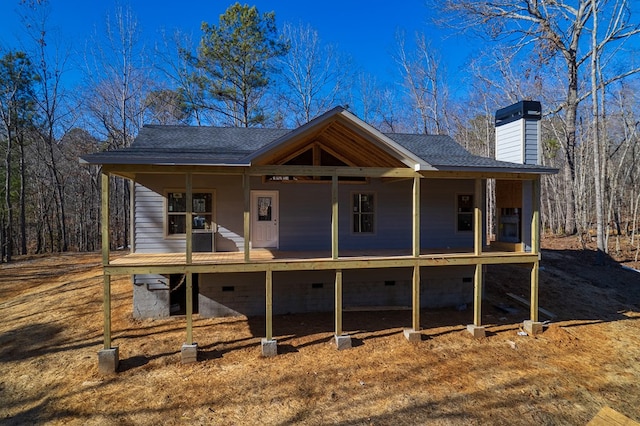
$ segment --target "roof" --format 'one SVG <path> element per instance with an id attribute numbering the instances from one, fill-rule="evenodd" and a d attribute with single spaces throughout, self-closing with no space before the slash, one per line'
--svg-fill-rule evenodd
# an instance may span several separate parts
<path id="1" fill-rule="evenodd" d="M 333 121 L 340 120 L 360 133 L 370 142 L 416 170 L 521 172 L 530 173 L 554 173 L 555 169 L 537 165 L 527 165 L 504 162 L 489 158 L 472 155 L 449 136 L 416 134 L 382 133 L 342 108 L 337 107 L 296 129 L 241 128 L 194 126 L 145 125 L 129 148 L 86 155 L 81 158 L 84 163 L 120 165 L 126 164 L 149 165 L 205 165 L 250 166 L 262 155 L 296 140 L 309 133 L 319 131 Z"/>

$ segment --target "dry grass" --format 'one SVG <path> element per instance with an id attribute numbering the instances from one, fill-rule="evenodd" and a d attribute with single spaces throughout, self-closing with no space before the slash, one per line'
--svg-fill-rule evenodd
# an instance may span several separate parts
<path id="1" fill-rule="evenodd" d="M 410 312 L 345 313 L 344 327 L 354 338 L 355 348 L 338 352 L 331 342 L 332 314 L 280 316 L 275 319 L 274 330 L 279 343 L 279 356 L 267 359 L 260 357 L 259 339 L 263 335 L 264 321 L 260 318 L 195 319 L 194 335 L 200 347 L 200 362 L 181 366 L 179 349 L 186 336 L 184 318 L 139 322 L 131 318 L 131 286 L 127 277 L 114 280 L 113 342 L 120 347 L 121 371 L 115 376 L 101 376 L 97 371 L 97 352 L 102 346 L 101 277 L 98 254 L 78 254 L 26 259 L 0 268 L 0 424 L 10 424 L 395 424 L 585 424 L 604 406 L 609 406 L 632 418 L 640 421 L 640 274 L 623 270 L 611 261 L 597 268 L 591 264 L 591 253 L 572 249 L 572 240 L 544 240 L 540 304 L 560 317 L 538 338 L 517 335 L 519 321 L 527 317 L 527 309 L 505 296 L 505 291 L 526 295 L 528 270 L 516 267 L 489 268 L 486 275 L 487 286 L 482 318 L 490 331 L 485 339 L 473 340 L 462 325 L 471 322 L 472 311 L 439 310 L 422 312 L 425 340 L 415 345 L 405 341 L 400 329 L 410 324 Z M 519 311 L 508 314 L 496 308 L 508 306 Z"/>

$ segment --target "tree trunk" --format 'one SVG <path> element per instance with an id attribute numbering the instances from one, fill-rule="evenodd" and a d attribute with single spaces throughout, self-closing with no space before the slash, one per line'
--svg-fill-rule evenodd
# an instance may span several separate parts
<path id="1" fill-rule="evenodd" d="M 12 243 L 13 205 L 12 207 L 11 191 L 12 165 L 11 152 L 13 148 L 12 143 L 13 135 L 12 137 L 11 129 L 7 127 L 7 144 L 5 158 L 5 197 L 6 221 L 4 224 L 3 240 L 4 258 L 6 262 L 10 262 L 12 259 L 12 254 L 13 250 Z"/>

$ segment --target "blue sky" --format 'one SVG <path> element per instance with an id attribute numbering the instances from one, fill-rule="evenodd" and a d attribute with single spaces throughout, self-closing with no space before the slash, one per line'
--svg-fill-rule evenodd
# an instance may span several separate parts
<path id="1" fill-rule="evenodd" d="M 391 56 L 397 50 L 396 35 L 398 30 L 404 31 L 408 42 L 412 41 L 416 31 L 424 32 L 436 48 L 442 52 L 450 80 L 455 81 L 473 47 L 468 44 L 470 39 L 452 36 L 445 31 L 432 25 L 429 20 L 429 11 L 422 0 L 330 0 L 316 1 L 294 0 L 259 0 L 245 3 L 257 6 L 261 12 L 275 10 L 277 23 L 280 28 L 284 22 L 309 24 L 317 30 L 322 40 L 337 45 L 340 51 L 352 57 L 355 64 L 382 82 L 398 81 L 398 69 Z M 106 15 L 114 12 L 116 5 L 130 5 L 138 20 L 144 39 L 150 42 L 158 38 L 161 30 L 171 31 L 176 28 L 193 35 L 196 41 L 200 36 L 200 24 L 204 21 L 217 24 L 219 17 L 233 1 L 224 0 L 190 0 L 179 2 L 172 0 L 132 0 L 128 3 L 122 1 L 106 0 L 91 2 L 84 0 L 51 0 L 50 26 L 58 29 L 63 39 L 72 40 L 73 48 L 81 51 L 87 38 L 95 31 L 99 33 L 104 30 Z M 0 45 L 5 48 L 19 47 L 17 39 L 25 36 L 17 13 L 19 0 L 0 0 Z"/>

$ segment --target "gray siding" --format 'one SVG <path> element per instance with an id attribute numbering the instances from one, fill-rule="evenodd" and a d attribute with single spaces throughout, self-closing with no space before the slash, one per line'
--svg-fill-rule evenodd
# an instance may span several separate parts
<path id="1" fill-rule="evenodd" d="M 521 164 L 540 164 L 540 120 L 521 119 L 496 127 L 496 160 L 505 161 Z"/>
<path id="2" fill-rule="evenodd" d="M 339 186 L 339 247 L 344 250 L 364 248 L 410 250 L 412 242 L 412 180 L 388 181 L 373 178 L 369 184 L 345 184 Z M 281 250 L 329 250 L 331 246 L 331 186 L 327 184 L 294 184 L 264 183 L 255 178 L 252 182 L 252 190 L 275 190 L 279 191 L 279 234 Z M 472 180 L 449 179 L 423 179 L 421 185 L 421 245 L 426 248 L 449 248 L 472 247 L 474 235 L 470 232 L 456 232 L 456 194 L 473 194 L 474 184 Z M 183 179 L 155 178 L 146 180 L 144 176 L 139 178 L 136 187 L 136 208 L 135 235 L 136 251 L 141 253 L 182 252 L 185 248 L 184 238 L 166 238 L 164 234 L 164 200 L 163 195 L 168 188 L 180 188 Z M 209 177 L 199 176 L 194 182 L 194 188 L 203 188 L 215 190 L 215 214 L 217 226 L 215 246 L 217 251 L 237 251 L 243 248 L 243 192 L 240 177 Z M 353 232 L 352 195 L 359 192 L 371 192 L 375 194 L 375 232 L 371 234 L 358 234 Z"/>
<path id="3" fill-rule="evenodd" d="M 135 183 L 135 221 L 134 225 L 135 251 L 141 253 L 156 253 L 184 251 L 185 247 L 184 240 L 168 239 L 164 237 L 164 197 L 162 191 L 157 192 L 138 183 Z"/>
<path id="4" fill-rule="evenodd" d="M 525 164 L 541 164 L 541 158 L 540 139 L 541 137 L 540 132 L 541 122 L 538 120 L 525 120 Z"/>
<path id="5" fill-rule="evenodd" d="M 518 120 L 496 127 L 496 160 L 505 161 L 522 164 L 523 162 L 523 148 L 522 144 L 523 136 L 523 125 L 522 120 Z"/>
<path id="6" fill-rule="evenodd" d="M 457 232 L 457 219 L 456 202 L 457 194 L 474 194 L 474 180 L 457 180 L 423 179 L 421 186 L 422 197 L 421 208 L 421 247 L 427 249 L 448 248 L 452 249 L 473 247 L 473 232 L 469 231 L 463 232 Z M 412 226 L 409 221 L 408 226 Z"/>

